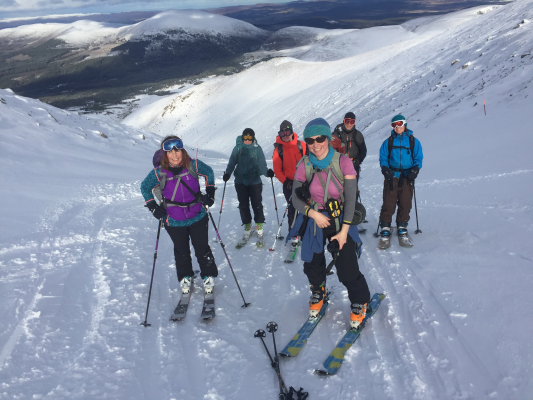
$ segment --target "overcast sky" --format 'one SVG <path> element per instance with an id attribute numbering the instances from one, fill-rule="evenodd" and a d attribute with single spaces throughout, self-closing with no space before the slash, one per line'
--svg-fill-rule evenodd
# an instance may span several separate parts
<path id="1" fill-rule="evenodd" d="M 132 11 L 153 11 L 172 9 L 200 9 L 249 4 L 264 3 L 285 3 L 289 1 L 285 0 L 193 0 L 146 0 L 142 1 L 136 0 L 0 0 L 0 19 L 6 18 L 42 16 L 52 14 L 81 13 L 106 13 Z"/>

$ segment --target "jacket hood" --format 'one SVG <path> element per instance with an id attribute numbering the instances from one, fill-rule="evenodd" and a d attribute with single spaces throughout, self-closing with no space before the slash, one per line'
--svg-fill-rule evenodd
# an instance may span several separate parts
<path id="1" fill-rule="evenodd" d="M 284 142 L 279 135 L 276 138 L 276 143 L 284 145 L 297 145 L 298 137 L 298 136 L 294 131 L 293 133 L 293 140 L 289 142 Z"/>

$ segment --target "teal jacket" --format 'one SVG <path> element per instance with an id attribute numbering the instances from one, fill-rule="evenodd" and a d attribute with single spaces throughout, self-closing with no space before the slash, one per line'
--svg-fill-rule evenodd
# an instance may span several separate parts
<path id="1" fill-rule="evenodd" d="M 160 179 L 158 170 L 153 168 L 141 184 L 141 191 L 146 203 L 155 200 L 152 190 L 159 185 Z M 198 177 L 204 176 L 206 181 L 206 186 L 214 186 L 214 174 L 212 168 L 199 160 L 191 159 L 192 164 L 194 168 L 197 168 Z M 201 220 L 207 214 L 203 206 L 199 214 L 193 218 L 183 221 L 177 221 L 168 216 L 164 218 L 165 225 L 173 227 L 180 227 L 189 226 Z"/>
<path id="2" fill-rule="evenodd" d="M 258 144 L 255 138 L 251 144 L 247 145 L 242 142 L 242 136 L 237 136 L 236 145 L 233 150 L 228 163 L 225 173 L 231 175 L 234 171 L 235 175 L 235 183 L 247 185 L 261 184 L 261 175 L 266 176 L 268 170 L 264 154 L 261 147 Z"/>

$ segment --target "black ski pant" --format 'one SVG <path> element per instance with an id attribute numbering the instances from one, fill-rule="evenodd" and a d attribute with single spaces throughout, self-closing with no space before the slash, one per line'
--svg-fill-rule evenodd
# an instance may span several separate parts
<path id="1" fill-rule="evenodd" d="M 241 220 L 243 224 L 249 224 L 252 222 L 252 218 L 250 210 L 250 202 L 254 213 L 254 219 L 255 223 L 264 223 L 265 219 L 263 211 L 262 198 L 262 190 L 263 186 L 261 182 L 260 184 L 249 185 L 239 184 L 235 184 L 239 206 Z"/>
<path id="2" fill-rule="evenodd" d="M 413 181 L 409 180 L 404 177 L 403 179 L 393 178 L 392 181 L 386 180 L 384 181 L 383 194 L 383 202 L 380 215 L 380 222 L 390 224 L 392 223 L 392 218 L 397 206 L 396 223 L 404 223 L 410 221 L 410 212 L 412 207 L 413 189 Z"/>
<path id="3" fill-rule="evenodd" d="M 165 226 L 166 229 L 174 245 L 174 252 L 178 281 L 180 281 L 185 277 L 194 275 L 192 264 L 191 251 L 189 242 L 189 238 L 192 243 L 197 261 L 199 265 L 202 277 L 208 276 L 217 277 L 218 271 L 213 254 L 209 245 L 208 230 L 208 215 L 190 226 L 178 227 Z"/>
<path id="4" fill-rule="evenodd" d="M 335 265 L 339 281 L 348 289 L 348 296 L 351 304 L 357 303 L 362 304 L 370 302 L 370 294 L 367 282 L 364 276 L 359 269 L 356 244 L 349 235 L 346 241 L 336 260 Z M 314 253 L 313 258 L 311 262 L 304 262 L 304 272 L 312 286 L 317 287 L 321 284 L 326 281 L 326 261 L 324 251 L 320 253 Z M 336 234 L 334 223 L 330 226 L 323 229 L 323 245 L 325 246 L 327 240 Z M 314 223 L 311 219 L 309 223 Z"/>
<path id="5" fill-rule="evenodd" d="M 287 202 L 289 206 L 288 207 L 288 211 L 287 215 L 288 219 L 288 228 L 289 232 L 290 232 L 293 221 L 295 217 L 295 209 L 292 203 L 292 184 L 290 189 L 288 189 L 287 185 L 283 185 L 283 192 Z"/>

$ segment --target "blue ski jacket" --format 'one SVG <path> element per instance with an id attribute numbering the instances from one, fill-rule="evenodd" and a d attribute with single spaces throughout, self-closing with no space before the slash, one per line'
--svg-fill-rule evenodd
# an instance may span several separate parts
<path id="1" fill-rule="evenodd" d="M 412 158 L 409 141 L 409 136 L 413 135 L 412 130 L 406 129 L 408 130 L 401 135 L 397 134 L 392 130 L 391 134 L 393 138 L 393 148 L 389 160 L 389 150 L 388 145 L 389 137 L 384 141 L 380 149 L 380 166 L 385 166 L 393 170 L 395 178 L 399 178 L 401 174 L 408 175 L 408 169 L 416 165 L 421 169 L 422 167 L 423 156 L 422 147 L 419 140 L 416 137 L 414 143 L 413 157 Z M 399 169 L 404 170 L 403 172 L 397 171 Z"/>

